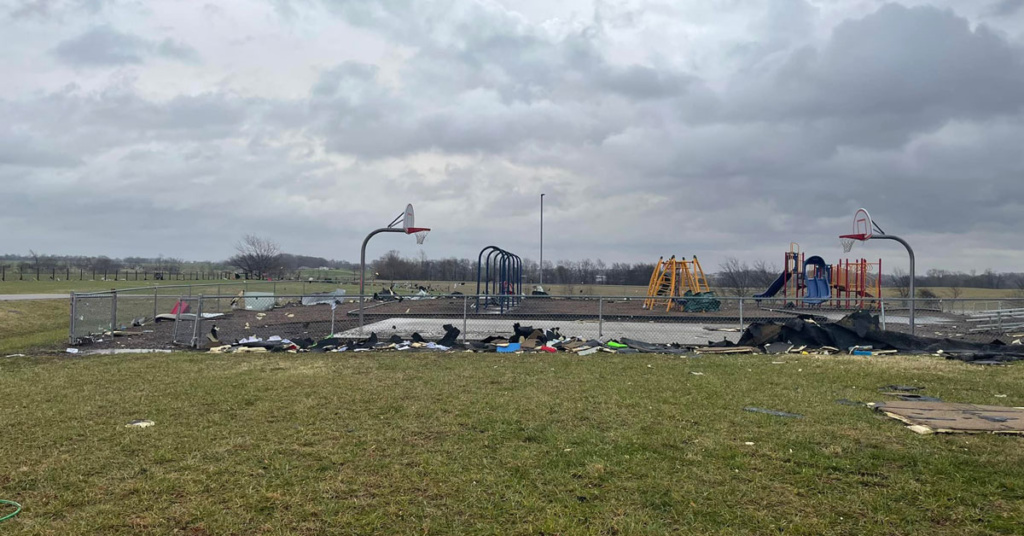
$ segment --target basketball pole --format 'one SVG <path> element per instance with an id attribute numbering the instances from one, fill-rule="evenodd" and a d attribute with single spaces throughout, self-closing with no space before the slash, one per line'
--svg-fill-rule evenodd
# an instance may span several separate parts
<path id="1" fill-rule="evenodd" d="M 915 301 L 916 297 L 915 292 L 915 255 L 911 246 L 902 238 L 895 235 L 881 234 L 873 234 L 870 239 L 880 239 L 891 240 L 901 243 L 906 249 L 909 256 L 909 267 L 910 271 L 909 278 L 909 292 L 910 296 L 909 305 L 909 319 L 911 335 L 915 335 Z"/>
<path id="2" fill-rule="evenodd" d="M 359 316 L 359 329 L 361 334 L 363 330 L 364 320 L 363 312 L 365 298 L 364 293 L 364 284 L 366 265 L 365 261 L 366 249 L 367 244 L 372 237 L 380 233 L 387 232 L 406 233 L 405 229 L 401 228 L 387 227 L 375 230 L 368 234 L 362 243 L 361 249 L 360 272 L 360 286 L 359 293 L 360 297 Z"/>

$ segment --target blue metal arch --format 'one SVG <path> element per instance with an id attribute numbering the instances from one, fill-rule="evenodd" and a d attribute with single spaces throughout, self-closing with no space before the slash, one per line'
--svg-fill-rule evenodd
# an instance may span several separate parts
<path id="1" fill-rule="evenodd" d="M 485 295 L 485 308 L 490 300 L 489 296 L 494 295 L 498 296 L 495 300 L 502 314 L 508 309 L 520 302 L 522 293 L 522 260 L 519 256 L 495 246 L 491 245 L 482 249 L 478 255 L 477 286 L 476 311 L 480 311 L 480 297 Z"/>

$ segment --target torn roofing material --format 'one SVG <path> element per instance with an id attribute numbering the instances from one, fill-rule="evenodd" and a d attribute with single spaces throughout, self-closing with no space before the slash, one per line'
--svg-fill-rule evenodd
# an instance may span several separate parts
<path id="1" fill-rule="evenodd" d="M 977 433 L 1024 434 L 1024 409 L 1009 407 L 926 401 L 893 401 L 873 404 L 874 409 L 892 418 L 908 424 L 913 431 L 924 434 L 935 433 Z"/>
<path id="2" fill-rule="evenodd" d="M 878 318 L 865 311 L 857 311 L 833 323 L 820 323 L 799 318 L 790 319 L 783 323 L 752 323 L 742 335 L 737 345 L 762 347 L 772 343 L 784 343 L 813 348 L 828 346 L 845 349 L 857 346 L 870 346 L 882 350 L 895 350 L 908 353 L 929 353 L 946 352 L 949 358 L 970 361 L 981 359 L 1000 361 L 1014 361 L 1024 359 L 1024 346 L 974 343 L 960 340 L 921 337 L 880 328 Z"/>

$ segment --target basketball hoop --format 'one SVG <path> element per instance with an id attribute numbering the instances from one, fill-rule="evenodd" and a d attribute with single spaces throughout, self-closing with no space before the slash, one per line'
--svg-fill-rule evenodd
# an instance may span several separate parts
<path id="1" fill-rule="evenodd" d="M 851 234 L 849 235 L 842 235 L 839 237 L 844 251 L 844 253 L 849 253 L 852 249 L 856 241 L 864 241 L 868 239 L 864 234 Z"/>
<path id="2" fill-rule="evenodd" d="M 852 234 L 840 235 L 840 241 L 845 253 L 850 253 L 856 241 L 866 241 L 871 239 L 875 230 L 877 227 L 866 209 L 860 208 L 855 213 L 852 228 Z"/>
<path id="3" fill-rule="evenodd" d="M 845 254 L 851 252 L 855 242 L 855 240 L 851 238 L 840 238 L 840 241 Z"/>
<path id="4" fill-rule="evenodd" d="M 406 230 L 407 234 L 411 234 L 415 237 L 417 245 L 422 245 L 424 242 L 431 229 L 427 228 L 419 228 L 411 227 Z"/>

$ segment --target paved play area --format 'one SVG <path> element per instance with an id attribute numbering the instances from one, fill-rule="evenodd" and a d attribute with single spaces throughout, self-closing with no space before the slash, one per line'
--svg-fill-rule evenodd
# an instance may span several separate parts
<path id="1" fill-rule="evenodd" d="M 710 341 L 729 340 L 736 343 L 741 334 L 735 322 L 726 324 L 694 323 L 616 322 L 607 322 L 600 323 L 596 320 L 574 320 L 570 321 L 537 321 L 531 325 L 540 328 L 549 329 L 557 327 L 562 334 L 588 339 L 616 339 L 624 337 L 655 343 L 706 344 Z M 465 327 L 466 337 L 470 340 L 479 340 L 492 335 L 511 336 L 514 319 L 467 319 L 464 324 L 462 319 L 443 320 L 439 319 L 391 318 L 366 324 L 361 333 L 358 327 L 338 334 L 346 338 L 362 337 L 372 332 L 386 336 L 395 333 L 406 334 L 416 332 L 428 339 L 442 337 L 445 333 L 442 325 L 450 323 L 461 330 Z"/>

